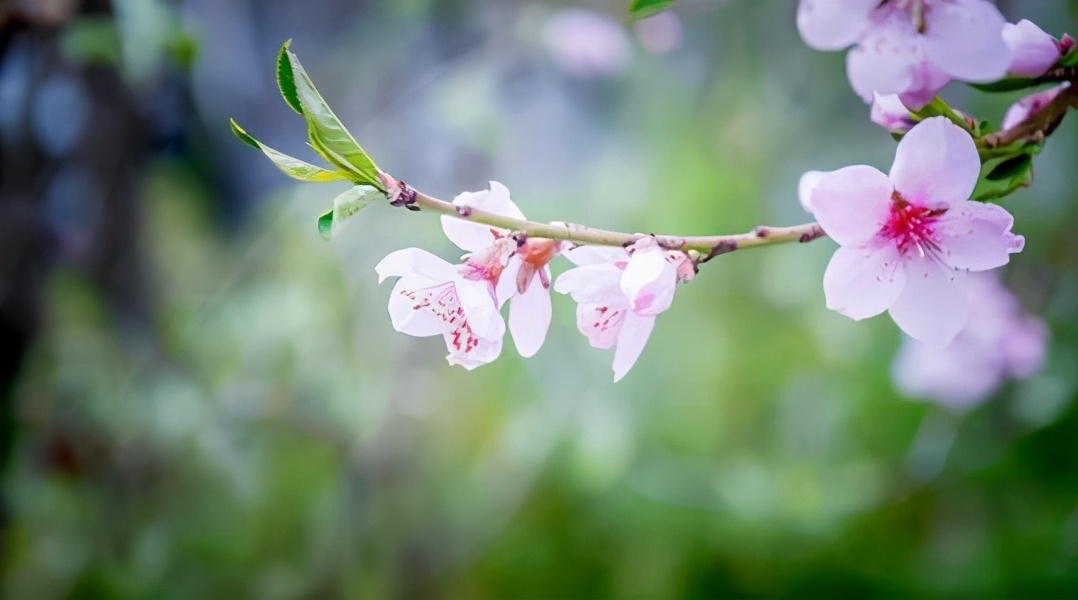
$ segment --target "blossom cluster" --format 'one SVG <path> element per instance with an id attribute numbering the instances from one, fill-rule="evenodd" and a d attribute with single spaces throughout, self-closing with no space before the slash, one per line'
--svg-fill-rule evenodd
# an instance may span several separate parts
<path id="1" fill-rule="evenodd" d="M 467 253 L 454 265 L 422 249 L 410 248 L 391 253 L 375 267 L 381 281 L 389 277 L 399 277 L 390 296 L 389 311 L 394 330 L 417 337 L 442 336 L 448 351 L 447 362 L 470 370 L 494 360 L 500 355 L 506 326 L 500 310 L 509 303 L 509 330 L 520 356 L 529 357 L 538 352 L 545 340 L 552 316 L 550 262 L 560 254 L 577 266 L 561 274 L 552 287 L 577 301 L 577 327 L 594 348 L 615 348 L 613 366 L 615 382 L 623 377 L 640 356 L 657 316 L 672 305 L 676 282 L 690 280 L 696 271 L 685 252 L 664 250 L 653 237 L 645 237 L 625 248 L 585 247 L 567 248 L 565 242 L 530 238 L 502 229 L 444 216 L 441 224 L 447 238 Z M 501 216 L 524 219 L 505 186 L 491 181 L 489 190 L 459 194 L 452 202 L 466 215 L 469 209 L 479 209 Z"/>

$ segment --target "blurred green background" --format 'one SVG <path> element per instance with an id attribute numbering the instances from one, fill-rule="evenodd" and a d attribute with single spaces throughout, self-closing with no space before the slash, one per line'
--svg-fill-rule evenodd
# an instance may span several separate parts
<path id="1" fill-rule="evenodd" d="M 657 25 L 632 26 L 624 2 L 466 0 L 182 0 L 0 0 L 0 124 L 3 171 L 4 469 L 0 598 L 912 598 L 1078 598 L 1078 188 L 1078 114 L 1066 120 L 1036 160 L 1036 185 L 1005 200 L 1028 244 L 1004 276 L 1030 310 L 1045 317 L 1053 334 L 1046 368 L 963 415 L 898 395 L 888 374 L 900 335 L 886 316 L 857 324 L 824 308 L 821 279 L 833 242 L 736 252 L 709 263 L 662 317 L 639 362 L 621 383 L 611 384 L 611 353 L 593 350 L 575 328 L 572 301 L 559 295 L 546 347 L 524 362 L 508 342 L 499 361 L 472 372 L 446 366 L 442 341 L 393 333 L 373 267 L 387 252 L 414 245 L 457 259 L 436 218 L 375 205 L 330 244 L 319 238 L 314 221 L 343 186 L 295 184 L 229 135 L 227 116 L 279 150 L 308 158 L 302 122 L 275 93 L 274 54 L 287 37 L 328 101 L 385 170 L 443 199 L 501 180 L 528 217 L 631 231 L 709 235 L 804 222 L 795 189 L 802 171 L 865 163 L 887 170 L 895 147 L 845 81 L 844 54 L 809 51 L 795 33 L 793 0 L 684 0 Z M 551 19 L 576 6 L 608 16 L 620 58 L 596 60 L 586 34 L 583 68 Z M 1053 34 L 1078 33 L 1078 5 L 1071 1 L 1010 1 L 1000 6 L 1010 21 L 1028 17 Z M 953 83 L 944 95 L 958 107 L 997 122 L 1017 93 L 988 97 Z"/>

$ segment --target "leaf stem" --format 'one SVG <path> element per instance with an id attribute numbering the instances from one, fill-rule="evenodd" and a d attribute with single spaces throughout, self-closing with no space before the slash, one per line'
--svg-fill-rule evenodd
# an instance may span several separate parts
<path id="1" fill-rule="evenodd" d="M 395 188 L 407 194 L 414 194 L 413 206 L 426 211 L 507 230 L 513 234 L 536 238 L 567 241 L 575 244 L 626 247 L 646 237 L 653 237 L 666 249 L 685 252 L 698 264 L 705 262 L 716 256 L 737 250 L 789 242 L 807 243 L 826 236 L 821 227 L 815 222 L 787 227 L 759 226 L 747 233 L 710 236 L 682 236 L 616 232 L 567 223 L 543 223 L 512 218 L 476 208 L 456 205 L 410 188 L 405 184 L 383 173 L 383 181 L 387 181 L 391 190 Z"/>

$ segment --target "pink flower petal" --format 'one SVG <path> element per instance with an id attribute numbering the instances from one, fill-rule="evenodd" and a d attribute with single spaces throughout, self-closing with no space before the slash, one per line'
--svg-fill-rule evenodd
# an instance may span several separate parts
<path id="1" fill-rule="evenodd" d="M 916 34 L 908 21 L 896 16 L 875 27 L 847 54 L 847 75 L 853 90 L 867 103 L 872 102 L 875 92 L 883 95 L 900 93 L 907 90 L 913 82 L 915 69 L 924 61 Z"/>
<path id="2" fill-rule="evenodd" d="M 797 25 L 801 36 L 807 45 L 817 50 L 839 50 L 856 43 L 871 26 L 871 17 L 875 9 L 879 4 L 878 0 L 801 0 L 797 14 Z"/>
<path id="3" fill-rule="evenodd" d="M 913 128 L 900 142 L 890 174 L 890 178 L 895 187 L 908 202 L 931 208 L 943 208 L 953 205 L 959 205 L 970 198 L 978 179 L 981 165 L 975 144 L 969 134 L 943 117 L 933 117 L 923 121 Z"/>
<path id="4" fill-rule="evenodd" d="M 875 94 L 870 113 L 870 121 L 891 132 L 904 133 L 909 131 L 916 123 L 909 110 L 896 94 L 885 95 Z"/>
<path id="5" fill-rule="evenodd" d="M 919 65 L 915 65 L 912 69 L 912 81 L 906 90 L 897 95 L 903 104 L 912 110 L 919 110 L 929 103 L 953 77 L 944 72 L 927 60 L 922 60 Z"/>
<path id="6" fill-rule="evenodd" d="M 1005 24 L 1002 34 L 1005 42 L 1012 51 L 1013 55 L 1008 71 L 1013 74 L 1026 77 L 1037 77 L 1043 74 L 1060 59 L 1060 49 L 1055 39 L 1029 20 L 1024 19 L 1015 24 Z"/>
<path id="7" fill-rule="evenodd" d="M 833 171 L 820 179 L 813 190 L 810 203 L 815 217 L 828 235 L 841 245 L 859 244 L 873 238 L 887 218 L 893 189 L 889 178 L 877 169 L 864 165 L 856 165 Z"/>
<path id="8" fill-rule="evenodd" d="M 636 249 L 624 271 L 620 281 L 620 288 L 627 298 L 633 311 L 639 316 L 655 316 L 669 308 L 673 300 L 677 277 L 676 266 L 667 260 L 666 252 L 656 246 Z"/>
<path id="9" fill-rule="evenodd" d="M 1010 65 L 1012 54 L 1002 35 L 1006 21 L 994 4 L 985 0 L 956 0 L 952 2 L 935 4 L 926 8 L 925 22 L 926 26 L 922 47 L 926 57 L 936 66 L 954 78 L 975 82 L 990 82 L 1002 78 Z"/>
<path id="10" fill-rule="evenodd" d="M 1006 366 L 1012 376 L 1016 378 L 1026 378 L 1038 371 L 1043 365 L 1046 353 L 1049 334 L 1046 325 L 1037 318 L 1021 315 L 1014 320 L 1006 332 L 1003 348 Z"/>
<path id="11" fill-rule="evenodd" d="M 992 361 L 974 346 L 956 341 L 945 347 L 932 346 L 906 337 L 892 365 L 891 373 L 896 386 L 904 395 L 932 400 L 951 410 L 965 409 L 984 400 L 1002 383 L 1003 377 Z"/>
<path id="12" fill-rule="evenodd" d="M 950 209 L 941 219 L 939 230 L 944 261 L 951 267 L 973 271 L 982 271 L 996 268 L 1008 264 L 1010 254 L 1020 252 L 1024 245 L 1024 238 L 1011 233 L 1013 218 L 1011 214 L 997 205 L 968 201 Z"/>
<path id="13" fill-rule="evenodd" d="M 654 326 L 655 318 L 648 316 L 639 316 L 630 312 L 626 317 L 617 342 L 613 364 L 614 382 L 618 381 L 624 377 L 640 356 Z"/>
<path id="14" fill-rule="evenodd" d="M 855 320 L 860 320 L 879 314 L 891 306 L 900 295 L 905 284 L 906 274 L 900 263 L 901 258 L 893 245 L 888 244 L 875 249 L 855 247 L 841 247 L 834 254 L 825 272 L 823 281 L 827 307 Z"/>
<path id="15" fill-rule="evenodd" d="M 967 273 L 963 271 L 953 272 L 931 259 L 913 259 L 906 262 L 907 272 L 905 286 L 900 296 L 889 308 L 889 312 L 896 324 L 908 335 L 929 345 L 944 346 L 951 342 L 967 322 L 969 314 L 969 301 L 966 290 Z"/>
<path id="16" fill-rule="evenodd" d="M 524 215 L 510 198 L 509 190 L 503 185 L 495 181 L 490 181 L 490 189 L 477 192 L 465 192 L 458 195 L 453 201 L 454 205 L 481 209 L 500 215 L 523 220 Z M 458 247 L 469 252 L 479 252 L 489 247 L 495 239 L 490 226 L 442 215 L 441 221 L 444 234 Z"/>
<path id="17" fill-rule="evenodd" d="M 811 201 L 812 195 L 821 180 L 826 176 L 831 174 L 831 171 L 807 171 L 801 176 L 798 186 L 798 199 L 803 209 L 811 215 L 813 212 Z"/>
<path id="18" fill-rule="evenodd" d="M 516 295 L 510 303 L 509 316 L 509 328 L 518 351 L 522 357 L 531 357 L 539 350 L 545 340 L 552 316 L 551 300 L 549 290 L 541 284 L 536 274 L 535 279 L 523 294 Z"/>
<path id="19" fill-rule="evenodd" d="M 609 302 L 582 302 L 578 304 L 576 313 L 578 330 L 587 337 L 591 346 L 596 348 L 605 349 L 612 347 L 617 341 L 626 318 L 632 314 L 624 297 L 619 294 L 615 297 L 611 297 Z"/>

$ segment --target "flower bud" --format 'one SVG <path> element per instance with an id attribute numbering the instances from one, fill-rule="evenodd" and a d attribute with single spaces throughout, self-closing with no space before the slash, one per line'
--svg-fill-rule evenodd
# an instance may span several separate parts
<path id="1" fill-rule="evenodd" d="M 1037 77 L 1043 74 L 1056 63 L 1062 54 L 1061 45 L 1056 40 L 1033 23 L 1027 20 L 1023 20 L 1015 24 L 1007 24 L 1003 30 L 1003 38 L 1012 51 L 1013 57 L 1009 70 L 1011 74 L 1027 77 Z"/>
<path id="2" fill-rule="evenodd" d="M 1070 86 L 1070 82 L 1065 82 L 1060 85 L 1022 98 L 1012 105 L 1006 113 L 1002 123 L 1002 129 L 1008 129 L 1021 123 L 1042 110 L 1055 99 L 1059 93 Z"/>

